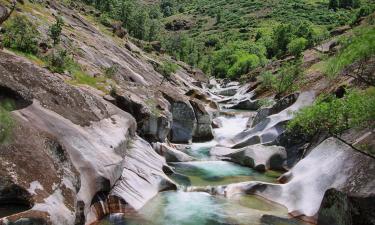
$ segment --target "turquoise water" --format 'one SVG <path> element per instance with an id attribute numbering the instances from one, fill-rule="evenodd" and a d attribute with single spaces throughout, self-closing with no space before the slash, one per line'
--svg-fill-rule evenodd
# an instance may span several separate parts
<path id="1" fill-rule="evenodd" d="M 277 178 L 282 174 L 272 171 L 265 173 L 260 173 L 250 168 L 241 166 L 237 164 L 229 162 L 221 161 L 194 161 L 196 162 L 178 163 L 174 163 L 170 165 L 173 167 L 177 173 L 184 175 L 188 178 L 190 182 L 190 186 L 206 186 L 223 185 L 254 180 L 269 182 L 276 182 Z M 177 180 L 175 181 L 183 185 L 187 184 L 185 182 L 181 183 Z"/>
<path id="2" fill-rule="evenodd" d="M 108 223 L 115 225 L 204 225 L 227 225 L 231 224 L 235 225 L 258 225 L 262 224 L 261 219 L 263 215 L 268 214 L 283 218 L 288 218 L 287 213 L 285 208 L 254 196 L 238 196 L 233 199 L 226 199 L 218 197 L 214 197 L 206 193 L 192 192 L 185 192 L 179 191 L 177 192 L 165 192 L 160 194 L 150 201 L 144 208 L 140 210 L 138 217 L 122 215 L 112 215 L 102 222 L 103 225 Z M 254 204 L 243 204 L 243 202 L 254 202 Z M 276 225 L 277 223 L 270 223 Z"/>

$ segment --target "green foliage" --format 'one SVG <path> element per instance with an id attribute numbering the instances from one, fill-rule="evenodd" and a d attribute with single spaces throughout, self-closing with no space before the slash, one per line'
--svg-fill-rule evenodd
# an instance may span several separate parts
<path id="1" fill-rule="evenodd" d="M 351 90 L 343 99 L 338 99 L 333 96 L 331 96 L 320 98 L 311 106 L 305 108 L 296 114 L 296 117 L 288 123 L 287 129 L 290 131 L 298 131 L 309 135 L 313 135 L 322 132 L 327 132 L 332 135 L 339 135 L 349 128 L 357 128 L 374 126 L 375 116 L 375 88 L 371 88 L 365 91 Z"/>
<path id="2" fill-rule="evenodd" d="M 165 79 L 169 79 L 171 75 L 177 71 L 178 67 L 179 66 L 175 64 L 170 62 L 166 62 L 156 67 L 155 70 L 161 74 Z"/>
<path id="3" fill-rule="evenodd" d="M 5 47 L 11 48 L 22 52 L 36 54 L 38 51 L 38 45 L 37 38 L 39 37 L 39 33 L 35 26 L 30 22 L 26 16 L 20 15 L 15 15 L 5 22 L 4 26 L 5 32 L 3 36 L 3 43 Z"/>
<path id="4" fill-rule="evenodd" d="M 294 91 L 297 89 L 297 83 L 301 77 L 302 75 L 301 62 L 297 62 L 295 63 L 288 63 L 283 66 L 277 75 L 274 81 L 273 85 L 272 85 L 277 94 L 282 94 Z"/>
<path id="5" fill-rule="evenodd" d="M 360 5 L 360 0 L 330 0 L 329 3 L 329 8 L 333 9 L 342 8 L 358 8 Z"/>
<path id="6" fill-rule="evenodd" d="M 46 58 L 46 62 L 47 66 L 50 71 L 58 73 L 62 73 L 67 69 L 69 65 L 73 63 L 73 61 L 68 55 L 67 51 L 62 49 L 54 49 L 54 50 L 50 52 L 48 56 Z"/>
<path id="7" fill-rule="evenodd" d="M 5 101 L 0 104 L 0 144 L 2 144 L 8 142 L 11 136 L 13 127 L 14 127 L 14 122 L 10 114 L 10 111 L 13 110 L 14 106 L 14 104 L 10 101 Z"/>
<path id="8" fill-rule="evenodd" d="M 277 94 L 283 94 L 291 92 L 296 90 L 298 86 L 298 83 L 302 77 L 303 74 L 301 68 L 301 63 L 302 62 L 298 61 L 296 62 L 288 63 L 284 65 L 283 66 L 277 74 L 272 74 L 271 72 L 267 71 L 261 74 L 260 77 L 260 83 L 261 81 L 260 88 L 263 89 L 269 89 L 273 91 Z"/>
<path id="9" fill-rule="evenodd" d="M 64 24 L 62 17 L 55 17 L 56 21 L 57 22 L 50 26 L 49 31 L 49 35 L 50 37 L 53 41 L 53 45 L 55 46 L 59 44 L 60 40 L 60 38 Z"/>
<path id="10" fill-rule="evenodd" d="M 304 50 L 306 49 L 308 42 L 305 38 L 301 37 L 302 38 L 297 38 L 292 40 L 287 46 L 288 50 L 288 52 L 296 56 L 300 56 L 303 51 Z"/>
<path id="11" fill-rule="evenodd" d="M 342 39 L 343 47 L 338 54 L 328 60 L 327 65 L 325 71 L 328 76 L 334 77 L 347 67 L 352 64 L 361 60 L 369 57 L 375 54 L 375 29 L 371 26 L 363 28 L 355 30 L 354 35 L 343 40 Z"/>
<path id="12" fill-rule="evenodd" d="M 235 41 L 237 42 L 232 42 L 225 46 L 221 49 L 214 52 L 211 64 L 211 71 L 212 75 L 219 77 L 227 77 L 236 78 L 247 73 L 252 69 L 265 64 L 266 60 L 266 50 L 264 46 L 260 43 L 254 43 L 242 41 Z"/>

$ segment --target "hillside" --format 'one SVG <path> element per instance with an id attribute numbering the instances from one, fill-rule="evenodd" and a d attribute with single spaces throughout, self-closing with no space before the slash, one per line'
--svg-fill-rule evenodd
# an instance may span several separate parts
<path id="1" fill-rule="evenodd" d="M 254 225 L 372 225 L 375 220 L 375 43 L 375 3 L 371 0 L 192 0 L 0 0 L 0 225 Z"/>

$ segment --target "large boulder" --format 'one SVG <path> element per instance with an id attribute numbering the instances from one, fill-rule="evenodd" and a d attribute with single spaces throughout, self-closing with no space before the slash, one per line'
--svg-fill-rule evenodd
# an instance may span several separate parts
<path id="1" fill-rule="evenodd" d="M 207 111 L 203 104 L 199 101 L 195 100 L 190 100 L 190 102 L 194 110 L 197 123 L 193 134 L 193 140 L 197 142 L 200 142 L 212 140 L 214 136 L 213 135 L 212 128 L 211 123 L 212 125 L 212 120 L 210 115 Z"/>
<path id="2" fill-rule="evenodd" d="M 247 129 L 240 133 L 230 140 L 227 140 L 221 143 L 224 146 L 234 148 L 240 148 L 255 144 L 260 144 L 273 143 L 279 136 L 285 132 L 285 127 L 286 123 L 294 117 L 294 113 L 298 111 L 302 108 L 312 104 L 314 100 L 315 96 L 314 92 L 305 92 L 300 94 L 296 102 L 289 107 L 276 114 L 269 116 L 256 125 L 255 127 Z"/>
<path id="3" fill-rule="evenodd" d="M 0 145 L 0 176 L 5 179 L 0 180 L 0 200 L 18 202 L 22 201 L 25 206 L 32 208 L 21 213 L 8 216 L 0 222 L 20 223 L 26 221 L 38 224 L 54 224 L 65 225 L 91 223 L 101 218 L 104 214 L 94 210 L 91 206 L 101 194 L 111 192 L 114 185 L 126 181 L 128 189 L 120 189 L 113 193 L 130 208 L 137 209 L 160 190 L 176 188 L 164 174 L 163 170 L 166 166 L 165 160 L 156 154 L 146 142 L 136 136 L 136 121 L 132 116 L 107 102 L 90 88 L 84 87 L 79 88 L 69 85 L 61 76 L 53 74 L 32 64 L 24 59 L 4 52 L 0 52 L 0 96 L 5 96 L 16 102 L 17 110 L 11 113 L 14 123 L 13 133 L 10 144 Z M 126 197 L 122 190 L 130 194 L 132 190 L 139 190 L 140 179 L 148 184 L 147 188 L 138 195 L 136 200 Z M 4 195 L 4 188 L 11 194 Z"/>
<path id="4" fill-rule="evenodd" d="M 154 149 L 157 153 L 165 158 L 167 162 L 185 162 L 194 161 L 195 159 L 185 153 L 163 143 L 156 143 L 152 146 L 154 146 Z"/>
<path id="5" fill-rule="evenodd" d="M 343 192 L 333 189 L 328 189 L 325 194 L 319 211 L 317 225 L 333 225 L 331 224 L 339 225 L 371 225 L 375 223 L 375 195 L 363 196 L 357 196 L 343 193 Z"/>
<path id="6" fill-rule="evenodd" d="M 292 216 L 303 216 L 304 219 L 316 223 L 318 218 L 319 210 L 326 191 L 329 189 L 334 188 L 347 195 L 361 197 L 358 203 L 355 203 L 357 209 L 360 209 L 361 215 L 368 215 L 372 218 L 373 213 L 366 210 L 369 202 L 371 202 L 375 193 L 375 159 L 356 150 L 339 140 L 334 138 L 329 138 L 315 148 L 303 159 L 294 166 L 293 169 L 284 175 L 279 179 L 285 184 L 271 184 L 260 182 L 248 182 L 219 187 L 215 189 L 215 193 L 220 194 L 225 194 L 228 198 L 239 193 L 256 194 L 283 205 L 287 207 Z M 336 210 L 338 218 L 344 210 L 339 208 L 344 206 L 338 203 L 332 207 L 332 211 L 329 210 L 330 207 L 328 203 L 323 205 L 327 208 L 327 214 L 329 219 Z M 339 195 L 339 203 L 347 201 Z M 335 222 L 332 217 L 328 222 Z M 327 200 L 333 204 L 334 201 Z"/>

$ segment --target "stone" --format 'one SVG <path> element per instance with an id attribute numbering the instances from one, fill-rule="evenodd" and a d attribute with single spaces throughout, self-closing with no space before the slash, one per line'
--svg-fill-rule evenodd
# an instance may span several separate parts
<path id="1" fill-rule="evenodd" d="M 195 100 L 190 100 L 190 102 L 194 110 L 197 123 L 193 134 L 193 140 L 197 142 L 201 142 L 208 141 L 212 140 L 214 136 L 213 135 L 212 128 L 211 126 L 212 120 L 210 115 L 205 108 L 199 101 Z"/>
<path id="2" fill-rule="evenodd" d="M 157 153 L 165 158 L 167 162 L 185 162 L 194 161 L 195 159 L 185 153 L 163 143 L 155 143 L 154 146 L 154 148 Z"/>
<path id="3" fill-rule="evenodd" d="M 330 189 L 325 192 L 319 211 L 317 225 L 330 225 L 334 224 L 341 225 L 370 225 L 374 224 L 375 218 L 375 205 L 373 204 L 375 201 L 375 195 L 365 196 L 357 196 L 349 194 L 345 194 L 344 192 L 334 189 Z"/>
<path id="4" fill-rule="evenodd" d="M 345 204 L 348 204 L 345 195 L 356 197 L 348 202 L 353 205 L 359 210 L 359 214 L 350 214 L 363 223 L 352 223 L 355 224 L 372 224 L 365 221 L 374 216 L 373 204 L 370 206 L 375 194 L 375 159 L 356 150 L 339 140 L 334 138 L 328 138 L 312 150 L 305 158 L 300 161 L 288 172 L 284 176 L 289 176 L 284 180 L 285 184 L 271 184 L 260 182 L 247 182 L 225 186 L 220 186 L 215 189 L 217 194 L 224 194 L 228 197 L 241 193 L 254 194 L 258 195 L 287 207 L 290 214 L 296 217 L 301 217 L 309 222 L 316 223 L 319 221 L 318 217 L 325 221 L 323 224 L 336 224 L 335 221 L 340 222 L 338 217 L 344 213 L 351 213 L 346 211 Z M 327 190 L 333 188 L 345 194 L 334 194 L 332 198 L 326 197 L 327 200 L 323 200 Z M 342 215 L 343 221 L 347 221 L 347 215 Z M 337 223 L 340 224 L 348 224 L 346 223 Z M 324 203 L 321 208 L 322 201 Z"/>

